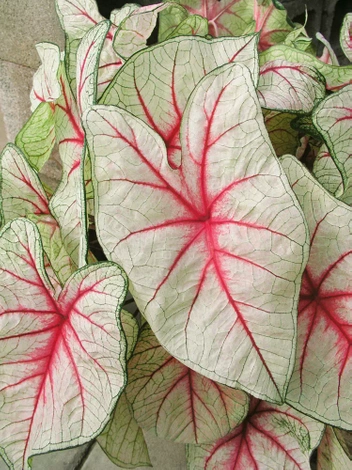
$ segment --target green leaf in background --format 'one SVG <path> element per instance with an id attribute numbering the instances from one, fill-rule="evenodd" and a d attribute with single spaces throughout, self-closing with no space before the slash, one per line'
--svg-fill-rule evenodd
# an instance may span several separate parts
<path id="1" fill-rule="evenodd" d="M 349 458 L 344 449 L 341 445 L 337 436 L 336 433 L 338 430 L 335 431 L 331 426 L 327 426 L 322 440 L 318 448 L 318 455 L 317 470 L 352 470 L 352 462 Z"/>
<path id="2" fill-rule="evenodd" d="M 199 15 L 192 15 L 184 8 L 180 5 L 176 4 L 171 4 L 159 14 L 159 31 L 158 40 L 159 42 L 179 36 L 184 35 L 191 35 L 206 36 L 208 33 L 208 20 Z"/>
<path id="3" fill-rule="evenodd" d="M 296 155 L 296 152 L 300 144 L 299 135 L 298 131 L 292 128 L 291 123 L 295 119 L 295 115 L 290 113 L 285 113 L 277 111 L 264 110 L 263 112 L 265 125 L 277 156 L 288 154 Z"/>

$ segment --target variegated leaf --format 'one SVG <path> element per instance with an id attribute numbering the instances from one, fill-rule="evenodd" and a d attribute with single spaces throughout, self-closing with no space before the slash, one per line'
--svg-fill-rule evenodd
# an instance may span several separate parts
<path id="1" fill-rule="evenodd" d="M 343 51 L 346 57 L 352 62 L 352 13 L 347 13 L 345 17 L 341 28 L 340 37 L 340 44 Z"/>
<path id="2" fill-rule="evenodd" d="M 286 400 L 297 409 L 328 424 L 346 429 L 352 429 L 352 398 L 350 393 L 352 386 L 352 322 L 350 313 L 352 306 L 352 209 L 326 192 L 297 160 L 290 156 L 282 157 L 281 162 L 304 212 L 310 232 L 310 256 L 303 277 L 299 306 L 298 325 L 298 342 L 295 369 L 291 379 Z"/>
<path id="3" fill-rule="evenodd" d="M 42 249 L 39 234 L 34 224 L 25 219 L 18 219 L 5 226 L 0 235 L 0 274 L 3 293 L 0 304 L 0 378 L 0 437 L 1 455 L 13 470 L 30 470 L 28 459 L 32 455 L 82 444 L 97 436 L 104 427 L 125 384 L 125 341 L 117 314 L 126 293 L 126 278 L 119 267 L 111 263 L 89 266 L 75 273 L 67 282 L 57 301 L 44 269 Z"/>
<path id="4" fill-rule="evenodd" d="M 327 426 L 322 440 L 318 448 L 318 455 L 317 470 L 352 470 L 352 461 L 348 457 L 340 443 L 335 433 L 334 427 Z"/>
<path id="5" fill-rule="evenodd" d="M 266 470 L 270 469 L 275 470 L 283 469 L 298 470 L 310 470 L 310 455 L 319 442 L 324 429 L 324 425 L 286 405 L 280 407 L 256 400 L 252 400 L 250 411 L 244 422 L 229 435 L 211 445 L 203 446 L 189 445 L 187 454 L 188 468 L 192 470 L 238 470 L 247 469 Z"/>

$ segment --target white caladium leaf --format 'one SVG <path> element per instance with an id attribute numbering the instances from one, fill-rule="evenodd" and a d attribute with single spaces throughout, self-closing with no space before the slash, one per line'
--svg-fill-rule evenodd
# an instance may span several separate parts
<path id="1" fill-rule="evenodd" d="M 159 343 L 147 323 L 142 329 L 135 351 L 128 365 L 128 373 L 129 381 L 126 390 L 127 399 L 131 403 L 134 417 L 142 428 L 149 431 L 162 438 L 185 443 L 210 443 L 229 433 L 236 426 L 242 422 L 248 412 L 249 398 L 246 393 L 217 383 L 193 371 L 172 357 Z"/>
<path id="2" fill-rule="evenodd" d="M 208 33 L 208 20 L 199 15 L 190 15 L 188 11 L 180 5 L 171 3 L 166 9 L 160 12 L 159 19 L 158 41 L 160 42 L 175 37 L 183 35 L 191 35 L 206 36 Z"/>
<path id="3" fill-rule="evenodd" d="M 250 411 L 245 421 L 230 434 L 211 445 L 203 446 L 189 445 L 187 453 L 188 468 L 194 470 L 215 470 L 219 469 L 228 470 L 253 469 L 260 470 L 275 469 L 310 470 L 310 465 L 309 461 L 311 453 L 318 444 L 324 430 L 324 425 L 302 414 L 286 405 L 277 406 L 253 399 L 251 404 Z"/>
<path id="4" fill-rule="evenodd" d="M 0 357 L 0 395 L 1 399 L 0 420 L 1 454 L 13 470 L 30 469 L 28 458 L 32 455 L 85 443 L 95 437 L 105 425 L 125 384 L 125 340 L 117 313 L 126 293 L 126 278 L 119 266 L 109 263 L 89 266 L 75 273 L 68 281 L 57 301 L 43 267 L 43 254 L 38 231 L 34 224 L 25 219 L 17 219 L 4 227 L 0 237 L 0 276 L 4 294 L 1 298 L 0 323 Z"/>
<path id="5" fill-rule="evenodd" d="M 319 182 L 325 189 L 338 198 L 344 193 L 343 186 L 343 182 L 341 174 L 338 169 L 327 148 L 324 144 L 314 162 L 313 169 L 314 175 Z M 352 199 L 352 194 L 350 196 Z"/>
<path id="6" fill-rule="evenodd" d="M 99 64 L 99 58 L 105 39 L 110 27 L 110 22 L 106 20 L 93 27 L 87 33 L 83 38 L 77 50 L 76 61 L 76 82 L 77 90 L 76 94 L 77 98 L 77 105 L 79 113 L 82 114 L 90 106 L 94 104 L 96 100 L 97 76 L 97 71 Z"/>
<path id="7" fill-rule="evenodd" d="M 182 119 L 181 138 L 183 158 L 179 169 L 169 167 L 164 141 L 146 124 L 125 110 L 103 106 L 94 107 L 84 118 L 90 153 L 93 160 L 96 202 L 96 222 L 99 239 L 108 258 L 120 262 L 131 280 L 131 293 L 162 344 L 169 352 L 186 365 L 212 379 L 276 402 L 283 400 L 293 363 L 296 328 L 296 310 L 300 281 L 307 257 L 306 232 L 303 216 L 271 147 L 250 72 L 247 67 L 239 64 L 226 64 L 207 75 L 200 81 L 190 98 Z M 181 98 L 176 109 L 180 114 Z"/>
<path id="8" fill-rule="evenodd" d="M 142 430 L 133 416 L 132 408 L 126 397 L 125 391 L 120 397 L 111 419 L 101 434 L 97 437 L 97 441 L 105 453 L 114 464 L 124 468 L 132 468 L 148 466 L 152 466 L 147 447 Z"/>
<path id="9" fill-rule="evenodd" d="M 317 470 L 352 470 L 352 461 L 351 461 L 341 445 L 335 433 L 334 427 L 327 426 L 322 440 L 318 448 L 318 455 Z"/>
<path id="10" fill-rule="evenodd" d="M 291 154 L 295 155 L 300 144 L 298 131 L 292 128 L 291 124 L 295 117 L 292 113 L 282 112 L 278 111 L 264 110 L 264 115 L 265 125 L 277 156 L 281 156 L 287 154 Z"/>
<path id="11" fill-rule="evenodd" d="M 352 195 L 352 85 L 344 88 L 340 91 L 326 98 L 314 111 L 312 117 L 314 125 L 321 135 L 325 142 L 337 168 L 341 175 L 343 182 L 343 192 L 338 196 L 345 201 L 346 195 L 350 199 Z"/>
<path id="12" fill-rule="evenodd" d="M 165 9 L 166 5 L 164 4 L 150 5 L 138 8 L 136 5 L 127 5 L 121 9 L 120 16 L 126 16 L 120 23 L 116 23 L 118 27 L 113 43 L 115 51 L 124 59 L 128 58 L 133 54 L 146 47 L 147 40 L 155 28 L 159 12 Z M 119 19 L 115 14 L 115 21 Z M 127 10 L 125 14 L 123 10 Z"/>
<path id="13" fill-rule="evenodd" d="M 54 271 L 61 282 L 64 283 L 72 273 L 74 269 L 73 264 L 63 244 L 60 229 L 56 221 L 51 215 L 49 210 L 47 197 L 37 174 L 29 164 L 21 151 L 12 144 L 8 144 L 4 150 L 0 157 L 1 188 L 0 195 L 0 209 L 2 222 L 5 224 L 18 217 L 27 217 L 36 223 L 40 232 L 44 249 Z"/>
<path id="14" fill-rule="evenodd" d="M 286 36 L 293 28 L 287 21 L 287 13 L 280 3 L 274 0 L 223 0 L 219 2 L 211 0 L 177 0 L 175 1 L 185 7 L 190 13 L 199 15 L 207 19 L 209 24 L 209 34 L 215 37 L 226 36 L 237 36 L 251 32 L 260 32 L 260 38 L 258 46 L 260 50 L 264 50 L 274 44 L 282 42 Z"/>
<path id="15" fill-rule="evenodd" d="M 31 106 L 31 111 L 33 112 L 41 102 L 54 102 L 61 94 L 61 89 L 58 77 L 58 72 L 60 64 L 60 51 L 57 45 L 50 43 L 43 43 L 36 44 L 37 51 L 42 63 L 36 72 L 33 77 L 33 87 L 30 94 Z"/>
<path id="16" fill-rule="evenodd" d="M 293 64 L 283 60 L 276 60 L 268 62 L 261 67 L 257 92 L 261 106 L 265 108 L 301 114 L 310 113 L 315 105 L 325 97 L 325 79 L 312 67 L 300 64 Z"/>
<path id="17" fill-rule="evenodd" d="M 351 335 L 352 322 L 350 313 L 352 306 L 352 209 L 329 194 L 323 188 L 297 160 L 287 155 L 280 160 L 302 207 L 307 220 L 311 239 L 309 260 L 303 278 L 299 305 L 298 328 L 298 342 L 295 369 L 291 379 L 286 400 L 294 407 L 328 424 L 346 429 L 352 429 L 352 398 L 350 393 L 352 384 Z"/>
<path id="18" fill-rule="evenodd" d="M 344 19 L 341 30 L 340 35 L 340 42 L 341 48 L 343 51 L 346 57 L 352 62 L 352 13 L 347 13 Z"/>
<path id="19" fill-rule="evenodd" d="M 101 102 L 105 104 L 112 104 L 128 110 L 143 120 L 163 138 L 167 146 L 169 163 L 174 167 L 179 166 L 181 157 L 179 133 L 181 118 L 188 99 L 192 91 L 201 78 L 207 73 L 225 63 L 236 61 L 243 63 L 249 67 L 256 82 L 259 73 L 257 57 L 257 36 L 250 35 L 245 37 L 235 38 L 226 38 L 210 41 L 198 37 L 178 38 L 147 49 L 133 56 L 117 75 L 102 97 Z"/>
<path id="20" fill-rule="evenodd" d="M 260 54 L 260 62 L 261 66 L 270 61 L 277 60 L 284 60 L 296 64 L 304 64 L 315 68 L 322 75 L 323 75 L 326 81 L 326 86 L 328 90 L 335 91 L 351 83 L 352 83 L 352 66 L 337 66 L 325 63 L 315 57 L 311 54 L 289 46 L 281 44 L 272 47 Z"/>
<path id="21" fill-rule="evenodd" d="M 132 314 L 126 310 L 122 309 L 121 312 L 121 321 L 124 333 L 127 341 L 126 358 L 127 362 L 130 359 L 137 343 L 139 331 L 139 327 L 137 321 Z"/>
<path id="22" fill-rule="evenodd" d="M 15 143 L 25 154 L 31 165 L 38 171 L 40 171 L 50 156 L 55 143 L 56 134 L 55 133 L 55 126 L 54 111 L 55 107 L 53 103 L 44 102 L 39 104 L 30 118 L 21 130 L 16 137 Z"/>

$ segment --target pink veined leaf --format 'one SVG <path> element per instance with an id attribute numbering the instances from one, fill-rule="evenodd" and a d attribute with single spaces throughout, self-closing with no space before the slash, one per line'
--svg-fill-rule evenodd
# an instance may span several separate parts
<path id="1" fill-rule="evenodd" d="M 154 46 L 133 56 L 115 77 L 101 99 L 101 103 L 114 105 L 128 110 L 137 117 L 142 119 L 164 139 L 167 147 L 169 164 L 174 168 L 180 165 L 181 151 L 179 133 L 182 115 L 191 92 L 205 74 L 226 63 L 238 61 L 248 66 L 252 73 L 255 83 L 258 77 L 257 38 L 254 34 L 245 37 L 235 38 L 226 38 L 210 41 L 198 37 L 182 38 L 176 38 L 159 45 Z"/>
<path id="2" fill-rule="evenodd" d="M 177 0 L 175 1 L 185 7 L 190 13 L 200 15 L 208 20 L 209 26 L 209 34 L 215 37 L 226 36 L 238 36 L 252 32 L 260 32 L 259 50 L 264 50 L 276 43 L 280 43 L 293 28 L 287 21 L 287 14 L 282 5 L 275 1 L 269 0 L 222 0 L 221 2 L 214 0 Z"/>
<path id="3" fill-rule="evenodd" d="M 294 64 L 281 60 L 277 60 L 268 62 L 260 68 L 259 81 L 257 91 L 260 103 L 262 107 L 274 110 L 278 110 L 300 114 L 310 113 L 315 105 L 325 97 L 325 80 L 314 68 L 300 64 Z"/>
<path id="4" fill-rule="evenodd" d="M 317 470 L 352 470 L 352 462 L 349 458 L 344 449 L 340 443 L 336 433 L 340 431 L 329 426 L 327 426 L 322 440 L 318 448 L 318 455 Z"/>
<path id="5" fill-rule="evenodd" d="M 308 52 L 303 51 L 297 48 L 283 44 L 279 44 L 271 47 L 260 54 L 260 65 L 263 65 L 269 61 L 281 59 L 295 64 L 299 63 L 314 67 L 326 79 L 326 88 L 332 91 L 336 91 L 352 83 L 352 66 L 338 66 L 324 63 L 318 58 Z"/>
<path id="6" fill-rule="evenodd" d="M 301 277 L 307 258 L 306 230 L 302 213 L 274 154 L 268 138 L 250 72 L 247 67 L 239 64 L 226 64 L 205 76 L 197 85 L 186 106 L 181 127 L 182 165 L 177 170 L 169 167 L 164 142 L 149 126 L 128 112 L 115 107 L 97 106 L 87 113 L 84 119 L 89 148 L 93 161 L 97 215 L 96 220 L 99 238 L 108 258 L 117 261 L 123 266 L 131 281 L 131 293 L 162 344 L 172 355 L 189 367 L 209 378 L 275 402 L 282 402 L 293 365 L 296 329 L 296 307 Z"/>
<path id="7" fill-rule="evenodd" d="M 33 86 L 30 94 L 31 104 L 31 111 L 34 112 L 41 102 L 54 102 L 61 94 L 61 89 L 58 77 L 58 72 L 60 64 L 60 51 L 58 45 L 43 42 L 36 45 L 37 51 L 42 63 L 34 75 L 33 80 Z"/>
<path id="8" fill-rule="evenodd" d="M 329 194 L 323 189 L 303 166 L 292 157 L 287 156 L 282 158 L 281 162 L 298 199 L 301 204 L 308 223 L 310 235 L 310 256 L 303 277 L 299 304 L 298 327 L 298 343 L 295 369 L 291 379 L 286 400 L 294 407 L 328 424 L 346 429 L 352 430 L 352 401 L 351 397 L 352 377 L 352 323 L 350 314 L 352 306 L 352 209 Z"/>
<path id="9" fill-rule="evenodd" d="M 126 396 L 132 407 L 134 417 L 142 428 L 161 438 L 184 443 L 210 443 L 229 433 L 236 426 L 243 421 L 248 411 L 249 397 L 243 392 L 217 383 L 191 370 L 172 357 L 159 343 L 149 326 L 145 325 L 141 332 L 133 355 L 128 364 L 128 373 L 129 381 L 126 390 Z"/>
<path id="10" fill-rule="evenodd" d="M 339 198 L 347 202 L 351 202 L 352 190 L 352 85 L 348 85 L 338 92 L 329 96 L 321 103 L 317 106 L 312 115 L 313 124 L 319 132 L 324 140 L 331 156 L 342 178 L 343 186 L 342 192 L 339 194 Z"/>
<path id="11" fill-rule="evenodd" d="M 309 458 L 312 452 L 319 442 L 324 430 L 324 425 L 300 413 L 286 405 L 276 406 L 252 398 L 249 414 L 242 424 L 235 429 L 232 433 L 211 445 L 202 446 L 188 445 L 187 458 L 189 467 L 193 470 L 241 470 L 246 468 L 260 470 L 275 469 L 310 470 Z"/>
<path id="12" fill-rule="evenodd" d="M 1 188 L 0 195 L 0 210 L 2 223 L 5 224 L 18 217 L 25 217 L 29 218 L 36 223 L 41 234 L 43 246 L 46 254 L 50 261 L 52 268 L 63 284 L 73 272 L 73 264 L 63 244 L 60 229 L 56 221 L 50 213 L 48 205 L 48 200 L 44 190 L 36 172 L 31 168 L 22 152 L 12 144 L 8 144 L 5 148 L 0 157 Z"/>
<path id="13" fill-rule="evenodd" d="M 316 37 L 324 46 L 323 52 L 320 58 L 320 60 L 328 64 L 339 66 L 339 62 L 335 53 L 331 45 L 327 40 L 320 32 L 316 33 Z"/>
<path id="14" fill-rule="evenodd" d="M 340 37 L 340 42 L 341 48 L 343 51 L 345 55 L 349 60 L 351 63 L 352 61 L 352 13 L 347 13 L 345 17 L 341 28 Z"/>
<path id="15" fill-rule="evenodd" d="M 43 266 L 43 254 L 38 231 L 34 224 L 25 219 L 17 219 L 5 227 L 0 235 L 1 283 L 4 289 L 0 309 L 0 373 L 1 377 L 0 390 L 0 432 L 1 454 L 10 467 L 16 470 L 29 470 L 28 458 L 32 455 L 82 444 L 92 439 L 102 430 L 109 418 L 117 399 L 125 385 L 125 340 L 117 313 L 125 296 L 127 285 L 126 277 L 118 266 L 110 263 L 89 266 L 75 273 L 67 282 L 57 301 Z"/>

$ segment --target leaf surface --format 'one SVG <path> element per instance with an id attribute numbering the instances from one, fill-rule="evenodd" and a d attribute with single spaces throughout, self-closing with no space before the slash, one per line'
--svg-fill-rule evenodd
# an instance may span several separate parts
<path id="1" fill-rule="evenodd" d="M 177 38 L 147 49 L 132 57 L 116 76 L 100 101 L 105 104 L 111 104 L 128 110 L 137 117 L 143 120 L 163 138 L 167 147 L 170 166 L 176 167 L 180 164 L 181 150 L 179 135 L 182 115 L 191 92 L 204 75 L 217 67 L 229 62 L 238 61 L 249 67 L 256 81 L 258 72 L 256 36 L 251 35 L 246 37 L 224 39 L 209 41 L 198 37 L 182 38 Z"/>
<path id="2" fill-rule="evenodd" d="M 154 433 L 157 437 L 184 443 L 207 443 L 212 442 L 227 434 L 244 419 L 248 411 L 249 399 L 245 393 L 214 382 L 188 368 L 172 357 L 159 343 L 149 326 L 145 325 L 142 330 L 134 353 L 128 365 L 129 384 L 126 388 L 126 396 L 132 407 L 134 417 L 142 428 Z"/>
<path id="3" fill-rule="evenodd" d="M 328 424 L 346 429 L 352 429 L 352 401 L 350 392 L 352 384 L 351 312 L 352 304 L 352 282 L 351 278 L 352 266 L 352 209 L 329 194 L 322 188 L 303 166 L 292 157 L 282 157 L 281 162 L 298 199 L 301 204 L 308 223 L 311 242 L 309 259 L 303 278 L 299 304 L 297 357 L 286 400 L 294 407 Z"/>
<path id="4" fill-rule="evenodd" d="M 281 44 L 273 46 L 260 54 L 260 62 L 261 66 L 270 61 L 281 59 L 296 64 L 302 64 L 313 67 L 324 76 L 326 83 L 327 90 L 335 91 L 348 84 L 352 83 L 352 66 L 337 66 L 324 63 L 309 53 L 300 50 L 286 45 Z"/>
<path id="5" fill-rule="evenodd" d="M 113 41 L 115 51 L 125 60 L 138 51 L 146 47 L 147 40 L 155 28 L 159 12 L 165 9 L 166 5 L 161 3 L 156 5 L 153 4 L 138 8 L 136 5 L 127 5 L 121 9 L 120 15 L 124 17 L 123 10 L 127 10 L 126 17 L 122 20 L 120 24 L 116 22 L 118 28 Z"/>
<path id="6" fill-rule="evenodd" d="M 183 6 L 192 14 L 200 15 L 208 20 L 209 26 L 209 34 L 215 37 L 226 36 L 238 36 L 252 32 L 260 32 L 259 50 L 263 50 L 278 42 L 282 42 L 288 33 L 292 30 L 292 26 L 287 22 L 287 15 L 285 9 L 277 2 L 269 0 L 264 1 L 258 0 L 222 0 L 220 3 L 212 0 L 177 0 L 175 1 Z"/>
<path id="7" fill-rule="evenodd" d="M 332 95 L 325 99 L 314 111 L 312 117 L 314 125 L 321 135 L 325 142 L 332 158 L 343 180 L 343 193 L 338 195 L 340 199 L 350 201 L 352 196 L 352 85 L 351 85 Z"/>
<path id="8" fill-rule="evenodd" d="M 295 117 L 292 113 L 286 113 L 278 111 L 264 110 L 265 125 L 277 156 L 281 156 L 287 154 L 295 155 L 300 143 L 297 130 L 293 129 L 291 125 L 292 122 Z"/>
<path id="9" fill-rule="evenodd" d="M 327 148 L 324 144 L 314 162 L 313 169 L 314 175 L 319 182 L 329 192 L 338 198 L 343 194 L 343 182 L 341 174 L 338 169 Z M 349 201 L 344 201 L 347 203 Z"/>
<path id="10" fill-rule="evenodd" d="M 261 67 L 257 92 L 261 106 L 265 108 L 301 114 L 310 113 L 315 105 L 325 97 L 325 82 L 322 76 L 316 70 L 311 67 L 300 64 L 292 64 L 283 60 L 277 60 L 266 63 Z"/>
<path id="11" fill-rule="evenodd" d="M 140 310 L 151 325 L 162 345 L 184 364 L 214 380 L 278 402 L 282 400 L 293 363 L 295 328 L 295 312 L 301 274 L 306 261 L 306 232 L 302 215 L 272 150 L 264 125 L 260 107 L 248 68 L 239 64 L 226 64 L 207 75 L 198 84 L 190 98 L 184 114 L 181 128 L 182 166 L 173 170 L 168 164 L 164 142 L 149 126 L 128 112 L 117 107 L 95 106 L 84 118 L 90 153 L 93 159 L 98 231 L 100 241 L 108 258 L 120 262 L 131 280 L 131 292 Z"/>
<path id="12" fill-rule="evenodd" d="M 38 171 L 40 171 L 50 156 L 55 144 L 56 133 L 55 132 L 54 105 L 48 102 L 43 102 L 37 107 L 29 119 L 20 131 L 16 137 L 15 143 L 25 154 L 31 165 Z"/>
<path id="13" fill-rule="evenodd" d="M 244 422 L 229 435 L 210 445 L 204 446 L 189 445 L 187 453 L 188 468 L 194 470 L 215 470 L 220 469 L 224 470 L 251 469 L 261 470 L 274 469 L 310 470 L 309 458 L 313 450 L 318 444 L 324 429 L 324 425 L 300 413 L 286 405 L 280 407 L 256 400 L 252 400 L 250 411 Z"/>
<path id="14" fill-rule="evenodd" d="M 58 77 L 58 72 L 60 64 L 60 51 L 58 45 L 43 42 L 36 45 L 37 51 L 42 63 L 33 76 L 33 86 L 30 94 L 31 106 L 31 111 L 34 112 L 41 102 L 54 102 L 61 94 L 61 89 Z"/>
<path id="15" fill-rule="evenodd" d="M 340 33 L 340 42 L 341 48 L 343 51 L 346 57 L 352 62 L 352 13 L 347 13 L 343 21 L 343 22 Z"/>
<path id="16" fill-rule="evenodd" d="M 158 41 L 161 42 L 171 38 L 183 35 L 191 35 L 206 36 L 208 33 L 208 20 L 199 15 L 190 15 L 188 11 L 180 5 L 172 3 L 167 5 L 166 9 L 160 12 L 159 19 Z"/>
<path id="17" fill-rule="evenodd" d="M 11 144 L 8 143 L 0 157 L 1 188 L 0 197 L 0 208 L 2 223 L 5 224 L 18 217 L 25 217 L 29 218 L 36 223 L 40 232 L 44 249 L 50 261 L 51 265 L 61 282 L 65 282 L 72 273 L 73 269 L 73 264 L 63 244 L 60 229 L 56 221 L 51 215 L 49 210 L 47 197 L 36 172 L 28 163 L 21 151 Z"/>
<path id="18" fill-rule="evenodd" d="M 69 280 L 56 301 L 43 266 L 43 254 L 38 231 L 34 224 L 24 219 L 17 219 L 4 227 L 0 237 L 1 281 L 4 291 L 1 301 L 0 319 L 1 327 L 0 395 L 1 399 L 0 422 L 1 454 L 13 470 L 29 470 L 28 458 L 32 455 L 82 444 L 95 437 L 106 423 L 125 384 L 125 341 L 121 331 L 121 324 L 116 314 L 126 294 L 126 278 L 119 267 L 110 263 L 89 266 L 75 273 Z"/>
<path id="19" fill-rule="evenodd" d="M 318 448 L 318 455 L 317 470 L 352 470 L 352 464 L 340 443 L 335 433 L 334 427 L 327 426 L 322 440 Z"/>

